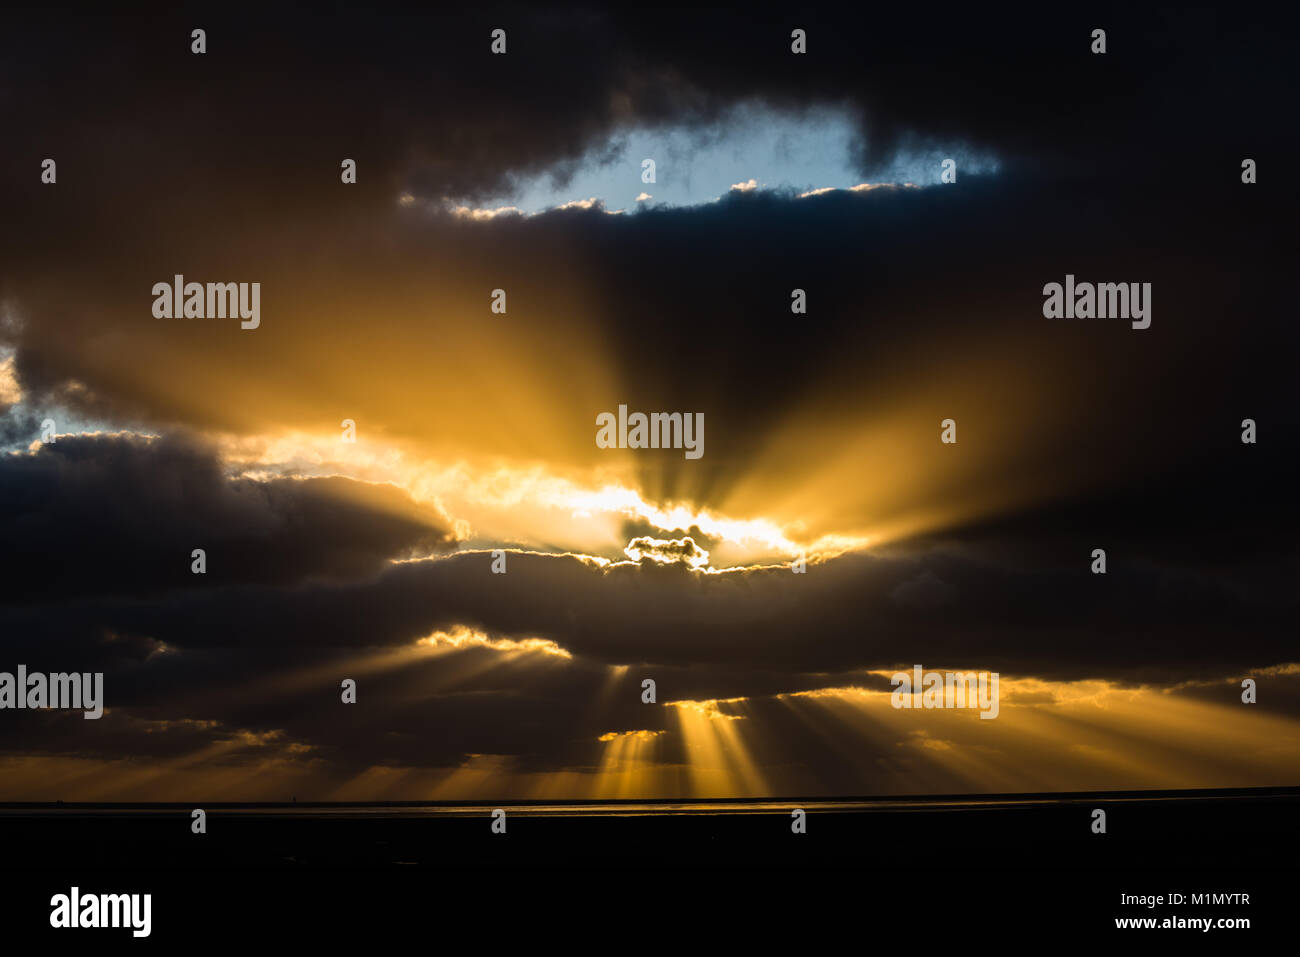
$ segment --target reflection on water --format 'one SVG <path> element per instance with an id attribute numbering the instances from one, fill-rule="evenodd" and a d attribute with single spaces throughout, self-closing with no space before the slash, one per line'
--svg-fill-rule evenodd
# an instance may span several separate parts
<path id="1" fill-rule="evenodd" d="M 967 796 L 948 798 L 859 799 L 837 800 L 791 798 L 782 800 L 728 800 L 677 802 L 619 802 L 440 804 L 397 803 L 377 804 L 317 804 L 306 802 L 275 804 L 209 804 L 204 807 L 229 815 L 320 817 L 454 818 L 487 816 L 496 807 L 507 808 L 511 816 L 538 817 L 637 817 L 641 816 L 783 814 L 797 807 L 809 812 L 852 813 L 905 810 L 972 810 L 1079 804 L 1129 802 L 1145 803 L 1162 802 L 1256 800 L 1273 794 L 1295 796 L 1295 788 L 1265 789 L 1076 793 L 1064 794 Z M 0 817 L 51 815 L 171 815 L 191 804 L 12 804 L 0 805 Z"/>

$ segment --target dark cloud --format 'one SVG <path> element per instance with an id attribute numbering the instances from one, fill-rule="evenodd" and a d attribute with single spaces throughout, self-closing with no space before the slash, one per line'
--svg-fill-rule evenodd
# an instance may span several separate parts
<path id="1" fill-rule="evenodd" d="M 1119 143 L 1176 152 L 1197 142 L 1204 126 L 1267 145 L 1283 137 L 1264 93 L 1286 79 L 1285 34 L 1264 10 L 1248 21 L 1213 7 L 1135 9 L 1130 5 L 1067 5 L 1037 12 L 937 5 L 921 30 L 912 11 L 888 8 L 715 6 L 658 18 L 581 6 L 540 10 L 518 5 L 463 12 L 348 7 L 308 15 L 299 10 L 263 10 L 255 25 L 224 10 L 199 8 L 141 19 L 10 13 L 4 43 L 5 62 L 43 68 L 35 97 L 13 79 L 0 88 L 0 109 L 65 142 L 109 129 L 119 138 L 95 158 L 101 163 L 133 135 L 149 135 L 161 146 L 178 113 L 202 150 L 181 139 L 171 148 L 213 176 L 252 178 L 290 172 L 295 160 L 344 143 L 362 143 L 374 185 L 395 186 L 401 173 L 418 170 L 431 189 L 464 193 L 497 188 L 510 172 L 546 168 L 570 158 L 620 124 L 689 121 L 704 127 L 728 104 L 753 96 L 796 107 L 818 102 L 847 102 L 860 110 L 867 153 L 886 153 L 908 139 L 965 139 L 1016 157 L 1065 161 L 1076 172 L 1120 163 Z M 210 51 L 200 59 L 189 54 L 189 30 L 204 22 Z M 509 32 L 509 55 L 489 56 L 489 32 L 499 25 Z M 790 30 L 797 26 L 809 31 L 809 54 L 790 55 Z M 1104 58 L 1089 54 L 1092 29 L 1106 28 L 1110 47 Z M 263 146 L 257 156 L 239 152 L 255 142 Z"/>
<path id="2" fill-rule="evenodd" d="M 207 56 L 187 52 L 193 14 L 144 22 L 23 18 L 5 36 L 14 62 L 43 64 L 40 96 L 4 92 L 5 126 L 31 147 L 4 160 L 0 203 L 28 228 L 1 236 L 0 280 L 24 324 L 14 338 L 19 378 L 32 396 L 117 421 L 252 430 L 254 396 L 279 391 L 264 418 L 337 422 L 325 409 L 295 403 L 318 381 L 316 342 L 346 341 L 359 369 L 374 367 L 414 391 L 437 360 L 462 368 L 484 354 L 451 347 L 468 304 L 508 279 L 518 344 L 591 336 L 564 316 L 594 306 L 626 391 L 594 401 L 703 411 L 710 426 L 703 460 L 645 455 L 644 488 L 652 497 L 721 500 L 762 450 L 765 428 L 800 400 L 840 417 L 882 409 L 903 389 L 951 381 L 951 364 L 965 356 L 1012 367 L 987 387 L 1012 390 L 996 413 L 1038 410 L 1055 437 L 1002 467 L 1028 473 L 1052 463 L 1089 481 L 1144 483 L 1146 470 L 1191 462 L 1205 438 L 1253 411 L 1276 442 L 1292 442 L 1298 423 L 1283 383 L 1296 332 L 1273 305 L 1288 294 L 1286 240 L 1296 213 L 1294 191 L 1238 182 L 1243 154 L 1274 169 L 1292 132 L 1271 113 L 1283 32 L 1206 10 L 1148 11 L 1091 7 L 1045 13 L 946 10 L 919 32 L 910 12 L 834 10 L 738 15 L 733 9 L 694 10 L 686 24 L 592 11 L 394 18 L 350 9 L 315 18 L 270 15 L 251 31 L 240 19 L 212 18 Z M 860 113 L 868 150 L 888 152 L 909 138 L 985 145 L 1006 162 L 998 177 L 961 177 L 956 188 L 842 193 L 802 200 L 771 194 L 734 195 L 710 207 L 619 217 L 577 210 L 530 219 L 470 224 L 394 206 L 402 189 L 434 195 L 493 191 L 512 175 L 569 161 L 610 132 L 648 119 L 694 124 L 704 133 L 726 106 L 753 97 L 776 103 L 846 102 Z M 260 278 L 270 319 L 251 341 L 201 325 L 159 327 L 145 309 L 153 282 L 183 271 Z M 1156 317 L 1148 333 L 1050 323 L 1041 318 L 1041 287 L 1067 273 L 1153 282 Z M 223 368 L 242 368 L 219 402 L 178 398 L 134 367 L 149 360 L 213 391 Z M 383 408 L 395 435 L 427 429 L 422 408 Z M 350 408 L 367 401 L 358 376 L 342 376 L 330 404 Z M 38 183 L 36 154 L 60 156 L 64 174 L 54 190 Z M 511 53 L 491 58 L 486 34 L 508 20 Z M 336 183 L 340 157 L 357 158 L 362 172 L 355 190 Z M 787 53 L 795 19 L 813 37 L 807 58 Z M 1104 20 L 1111 48 L 1103 58 L 1087 53 L 1089 32 Z M 591 447 L 585 421 L 574 415 L 573 433 L 554 442 Z M 790 315 L 789 290 L 808 290 L 810 314 Z M 358 336 L 361 312 L 386 317 L 373 336 Z M 1060 383 L 1057 395 L 1040 395 L 1038 377 Z M 970 382 L 950 390 L 969 405 Z M 436 317 L 408 306 L 438 302 Z M 139 362 L 107 361 L 112 349 Z"/>
<path id="3" fill-rule="evenodd" d="M 602 566 L 575 557 L 511 553 L 506 575 L 492 574 L 490 554 L 477 552 L 392 566 L 368 583 L 304 584 L 285 589 L 250 586 L 215 587 L 165 595 L 146 605 L 112 600 L 71 607 L 57 614 L 69 635 L 107 627 L 116 633 L 146 637 L 180 648 L 362 648 L 407 644 L 437 630 L 464 623 L 493 635 L 546 637 L 577 656 L 604 662 L 723 667 L 742 659 L 748 668 L 803 673 L 885 668 L 918 661 L 1052 678 L 1131 676 L 1176 680 L 1281 663 L 1292 657 L 1286 624 L 1296 608 L 1291 594 L 1254 595 L 1231 578 L 1119 558 L 1106 576 L 1090 574 L 1086 549 L 1070 567 L 1001 566 L 971 554 L 938 549 L 923 555 L 852 554 L 811 566 L 804 576 L 780 566 L 707 574 L 653 561 Z M 930 573 L 948 586 L 946 602 L 899 602 L 893 597 Z M 10 633 L 22 634 L 31 617 L 8 617 Z"/>
<path id="4" fill-rule="evenodd" d="M 72 600 L 93 595 L 139 596 L 242 582 L 286 585 L 315 578 L 358 579 L 377 573 L 391 559 L 425 555 L 454 548 L 457 540 L 445 516 L 431 508 L 418 506 L 401 490 L 341 478 L 253 480 L 227 477 L 212 450 L 182 439 L 124 435 L 64 436 L 32 453 L 0 457 L 0 538 L 20 550 L 24 560 L 4 578 L 3 601 L 21 604 Z M 193 549 L 206 551 L 206 574 L 191 572 Z"/>
<path id="5" fill-rule="evenodd" d="M 38 438 L 40 433 L 40 419 L 31 411 L 16 404 L 7 408 L 0 416 L 0 444 L 6 446 L 32 441 Z"/>
<path id="6" fill-rule="evenodd" d="M 1289 309 L 1296 198 L 1285 177 L 1295 133 L 1279 108 L 1292 90 L 1290 32 L 1260 13 L 1085 7 L 1031 11 L 855 10 L 527 11 L 388 16 L 388 11 L 268 12 L 255 22 L 196 10 L 147 18 L 6 14 L 0 34 L 0 211 L 0 343 L 12 347 L 25 404 L 6 410 L 0 440 L 28 442 L 48 405 L 118 425 L 139 423 L 167 437 L 73 437 L 0 461 L 0 538 L 14 557 L 0 610 L 6 660 L 48 670 L 105 668 L 113 716 L 96 723 L 31 713 L 0 723 L 9 751 L 176 757 L 250 730 L 352 770 L 374 762 L 449 767 L 468 754 L 506 754 L 535 769 L 592 764 L 600 732 L 669 726 L 665 711 L 639 705 L 639 679 L 653 671 L 663 700 L 764 695 L 878 681 L 863 670 L 921 663 L 1045 677 L 1200 682 L 1180 692 L 1198 700 L 1232 702 L 1231 676 L 1294 659 L 1295 509 L 1287 464 L 1300 424 L 1292 394 L 1297 337 Z M 392 565 L 455 547 L 450 518 L 393 490 L 344 479 L 236 480 L 186 430 L 321 426 L 355 413 L 367 435 L 477 435 L 485 425 L 462 411 L 489 401 L 506 344 L 527 356 L 549 389 L 582 407 L 569 432 L 538 434 L 523 402 L 503 401 L 487 419 L 523 458 L 536 447 L 591 450 L 591 413 L 613 407 L 702 410 L 709 424 L 703 460 L 647 453 L 642 490 L 659 501 L 726 502 L 797 406 L 806 437 L 781 473 L 831 457 L 884 415 L 928 436 L 956 408 L 966 448 L 986 450 L 970 469 L 927 457 L 904 479 L 940 502 L 1032 482 L 1034 501 L 954 522 L 927 536 L 821 562 L 707 574 L 649 560 L 606 567 L 574 557 L 513 552 L 502 576 L 484 552 Z M 613 217 L 598 209 L 474 223 L 396 205 L 397 195 L 485 197 L 517 175 L 552 170 L 561 182 L 584 152 L 634 124 L 682 124 L 703 134 L 736 103 L 756 100 L 785 108 L 837 103 L 860 120 L 858 166 L 864 179 L 902 148 L 980 147 L 999 157 L 1001 173 L 934 189 L 796 196 L 758 191 L 702 207 Z M 263 281 L 268 320 L 253 334 L 152 321 L 147 290 L 175 272 Z M 1046 322 L 1040 289 L 1065 275 L 1153 283 L 1153 328 Z M 336 689 L 358 660 L 462 623 L 501 638 L 548 637 L 575 657 L 469 648 L 360 678 L 365 708 L 343 711 Z M 823 784 L 837 780 L 834 745 L 795 727 L 797 712 L 761 711 L 782 740 L 802 740 Z M 508 281 L 512 324 L 466 346 L 469 306 Z M 625 537 L 677 541 L 678 558 L 721 544 L 695 527 L 669 531 L 629 520 Z M 566 363 L 595 340 L 624 392 L 605 395 Z M 847 528 L 873 521 L 897 503 L 869 498 L 828 504 Z M 865 463 L 861 483 L 881 482 L 908 463 L 886 456 Z M 1296 713 L 1291 679 L 1260 701 Z M 511 53 L 491 59 L 487 32 L 507 27 Z M 1259 420 L 1260 444 L 1244 447 L 1236 437 L 1243 417 Z M 794 26 L 809 30 L 809 56 L 788 54 Z M 357 187 L 339 187 L 341 158 L 358 160 Z M 59 185 L 40 185 L 39 161 L 58 159 Z M 193 26 L 208 29 L 209 54 L 188 53 Z M 794 286 L 809 291 L 808 316 L 788 312 Z M 1106 57 L 1086 52 L 1096 26 L 1109 31 Z M 1261 163 L 1256 187 L 1238 180 L 1246 155 Z M 1088 573 L 1094 547 L 1108 549 L 1108 575 Z M 208 575 L 189 574 L 194 547 L 207 549 Z"/>

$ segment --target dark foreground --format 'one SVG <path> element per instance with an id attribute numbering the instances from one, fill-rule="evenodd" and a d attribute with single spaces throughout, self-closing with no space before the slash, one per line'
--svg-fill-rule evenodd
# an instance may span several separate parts
<path id="1" fill-rule="evenodd" d="M 0 805 L 0 929 L 8 940 L 40 934 L 65 943 L 158 948 L 193 941 L 334 941 L 416 933 L 423 946 L 442 947 L 469 931 L 491 947 L 523 936 L 539 944 L 566 936 L 627 934 L 652 946 L 758 943 L 848 935 L 883 944 L 897 934 L 946 946 L 986 940 L 1103 934 L 1174 940 L 1193 934 L 1225 944 L 1285 930 L 1296 913 L 1300 789 L 995 797 L 946 800 L 692 804 L 416 806 L 410 805 L 208 805 L 206 834 L 192 834 L 190 806 Z M 83 894 L 151 893 L 152 925 L 149 938 L 136 940 L 126 929 L 51 929 L 51 897 L 77 886 Z M 1116 929 L 1115 918 L 1249 918 L 1250 928 Z M 792 833 L 791 808 L 807 810 L 806 834 Z M 1122 894 L 1164 898 L 1155 906 L 1120 903 Z M 1106 834 L 1092 833 L 1095 808 L 1106 811 Z M 505 810 L 505 834 L 492 832 L 493 808 Z M 592 940 L 579 951 L 608 949 Z"/>

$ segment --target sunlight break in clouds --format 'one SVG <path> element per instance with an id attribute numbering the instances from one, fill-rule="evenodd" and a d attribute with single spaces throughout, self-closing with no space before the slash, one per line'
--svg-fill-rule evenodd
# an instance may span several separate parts
<path id="1" fill-rule="evenodd" d="M 731 517 L 677 503 L 659 504 L 646 501 L 636 489 L 590 474 L 587 480 L 552 474 L 542 465 L 504 465 L 477 468 L 465 462 L 446 464 L 414 460 L 394 444 L 384 444 L 382 452 L 372 453 L 362 444 L 342 445 L 337 438 L 300 434 L 252 439 L 226 438 L 220 445 L 233 474 L 256 478 L 342 474 L 362 481 L 391 483 L 409 492 L 412 498 L 448 512 L 459 536 L 474 545 L 507 541 L 529 544 L 525 530 L 543 528 L 547 539 L 610 557 L 622 554 L 628 540 L 619 527 L 624 520 L 638 519 L 664 531 L 694 528 L 725 543 L 723 551 L 730 561 L 789 559 L 802 554 L 828 557 L 867 546 L 867 537 L 851 534 L 828 534 L 805 542 L 768 519 Z"/>
<path id="2" fill-rule="evenodd" d="M 780 109 L 759 101 L 737 103 L 707 128 L 692 125 L 638 126 L 617 131 L 602 142 L 591 144 L 580 160 L 565 167 L 515 173 L 510 189 L 476 203 L 456 197 L 435 197 L 472 219 L 487 219 L 506 211 L 535 215 L 549 210 L 604 205 L 610 213 L 634 208 L 651 198 L 641 177 L 643 159 L 653 159 L 656 165 L 654 184 L 655 207 L 687 207 L 711 203 L 730 193 L 774 188 L 804 193 L 826 189 L 859 189 L 864 171 L 883 184 L 939 184 L 941 160 L 952 156 L 966 175 L 996 173 L 1001 166 L 995 157 L 955 144 L 929 149 L 910 147 L 899 151 L 878 169 L 862 170 L 856 165 L 860 138 L 855 115 L 836 105 L 819 105 L 796 111 Z"/>

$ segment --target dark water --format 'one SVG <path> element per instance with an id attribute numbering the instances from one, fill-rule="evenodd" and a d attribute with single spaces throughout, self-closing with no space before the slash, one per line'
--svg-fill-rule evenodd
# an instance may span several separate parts
<path id="1" fill-rule="evenodd" d="M 611 921 L 615 931 L 644 907 L 664 916 L 677 907 L 741 908 L 743 926 L 797 912 L 820 913 L 816 921 L 924 919 L 938 912 L 1007 927 L 1103 932 L 1113 917 L 1139 912 L 1118 907 L 1121 893 L 1240 891 L 1254 896 L 1240 911 L 1259 920 L 1285 920 L 1294 907 L 1300 844 L 1300 788 L 1200 792 L 1143 792 L 895 799 L 657 802 L 570 804 L 367 804 L 207 805 L 207 833 L 193 834 L 189 805 L 0 805 L 0 838 L 8 915 L 28 930 L 40 931 L 55 892 L 136 890 L 153 893 L 157 939 L 181 940 L 197 925 L 220 937 L 235 925 L 209 926 L 212 907 L 243 915 L 246 926 L 285 930 L 284 914 L 311 912 L 311 921 L 293 923 L 294 938 L 350 933 L 378 914 L 398 928 L 427 920 L 495 922 L 500 913 L 545 917 L 579 908 L 589 921 Z M 793 808 L 806 811 L 806 833 L 792 832 Z M 1092 833 L 1093 810 L 1106 811 L 1106 834 Z M 505 833 L 494 833 L 492 811 L 505 811 Z"/>

